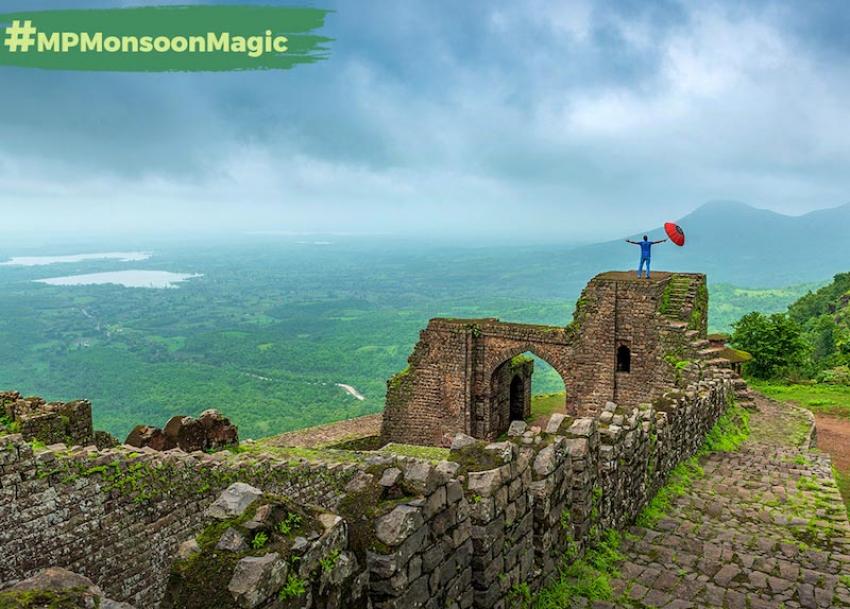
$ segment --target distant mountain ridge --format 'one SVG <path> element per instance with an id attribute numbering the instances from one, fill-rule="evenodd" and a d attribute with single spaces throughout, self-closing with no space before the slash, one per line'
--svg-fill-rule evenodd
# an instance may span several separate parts
<path id="1" fill-rule="evenodd" d="M 834 274 L 850 269 L 850 204 L 815 211 L 799 216 L 790 216 L 732 201 L 716 201 L 705 204 L 677 221 L 686 234 L 686 245 L 681 248 L 668 243 L 657 246 L 653 253 L 653 266 L 660 270 L 705 272 L 712 281 L 751 287 L 777 287 L 809 282 L 829 280 Z M 569 253 L 574 263 L 587 265 L 590 269 L 623 268 L 625 262 L 637 264 L 638 250 L 618 240 L 579 248 Z M 655 240 L 665 237 L 663 228 L 659 227 L 629 236 L 635 240 L 648 233 Z"/>

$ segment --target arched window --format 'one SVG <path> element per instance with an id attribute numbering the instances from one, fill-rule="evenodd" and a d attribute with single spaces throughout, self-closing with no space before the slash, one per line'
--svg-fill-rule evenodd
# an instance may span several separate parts
<path id="1" fill-rule="evenodd" d="M 625 345 L 620 345 L 617 350 L 617 372 L 622 372 L 626 373 L 630 372 L 631 364 L 631 355 L 629 347 Z"/>

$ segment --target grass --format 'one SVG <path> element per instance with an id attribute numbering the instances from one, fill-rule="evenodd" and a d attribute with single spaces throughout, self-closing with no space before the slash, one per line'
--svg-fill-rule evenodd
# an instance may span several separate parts
<path id="1" fill-rule="evenodd" d="M 237 450 L 232 452 L 260 455 L 268 454 L 283 459 L 294 461 L 301 459 L 317 462 L 356 462 L 360 460 L 355 454 L 342 450 L 332 450 L 297 447 L 285 447 L 275 446 L 261 440 L 253 443 L 242 443 Z"/>
<path id="2" fill-rule="evenodd" d="M 752 388 L 778 401 L 794 402 L 816 413 L 845 418 L 850 418 L 850 387 L 839 385 L 817 384 L 808 385 L 800 384 L 787 384 L 751 379 L 747 380 Z"/>
<path id="3" fill-rule="evenodd" d="M 556 412 L 565 413 L 566 394 L 562 392 L 560 393 L 553 393 L 537 395 L 532 396 L 531 407 L 531 414 L 529 418 L 529 422 L 538 422 L 542 420 L 547 419 Z"/>
<path id="4" fill-rule="evenodd" d="M 685 494 L 694 481 L 702 477 L 704 473 L 699 463 L 700 457 L 711 452 L 732 452 L 737 450 L 750 435 L 749 412 L 738 406 L 732 405 L 722 414 L 707 435 L 703 445 L 696 455 L 678 464 L 671 472 L 666 483 L 643 509 L 635 522 L 640 526 L 649 528 L 655 525 L 669 510 L 675 499 Z"/>
<path id="5" fill-rule="evenodd" d="M 564 559 L 560 578 L 550 586 L 543 589 L 538 596 L 534 605 L 535 609 L 560 609 L 571 606 L 572 600 L 576 598 L 586 598 L 590 600 L 612 600 L 614 595 L 610 580 L 618 575 L 617 566 L 625 557 L 619 550 L 621 541 L 618 533 L 612 529 L 603 533 L 598 542 L 581 557 L 571 561 L 569 556 Z"/>
<path id="6" fill-rule="evenodd" d="M 636 520 L 637 525 L 647 528 L 651 528 L 668 512 L 675 499 L 685 494 L 693 481 L 702 477 L 704 473 L 698 462 L 698 457 L 694 456 L 678 464 L 671 472 L 666 483 L 643 509 Z"/>
<path id="7" fill-rule="evenodd" d="M 752 388 L 772 398 L 780 401 L 793 402 L 818 414 L 850 419 L 850 387 L 841 385 L 817 384 L 810 385 L 804 384 L 786 384 L 749 379 L 748 382 Z M 850 469 L 843 469 L 833 468 L 834 477 L 849 512 L 850 512 Z"/>
<path id="8" fill-rule="evenodd" d="M 440 461 L 447 460 L 450 454 L 450 450 L 445 448 L 394 443 L 389 443 L 377 452 L 385 453 L 416 458 L 433 461 Z"/>
<path id="9" fill-rule="evenodd" d="M 848 512 L 848 516 L 850 516 L 850 471 L 842 471 L 833 466 L 833 474 L 842 497 Z"/>
<path id="10" fill-rule="evenodd" d="M 722 414 L 707 435 L 703 446 L 698 455 L 710 452 L 732 452 L 737 450 L 750 434 L 749 420 L 750 416 L 748 411 L 738 406 L 732 405 Z"/>

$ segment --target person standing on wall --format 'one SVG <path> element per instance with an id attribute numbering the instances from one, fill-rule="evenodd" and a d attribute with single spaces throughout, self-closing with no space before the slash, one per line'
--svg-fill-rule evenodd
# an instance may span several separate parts
<path id="1" fill-rule="evenodd" d="M 643 269 L 645 264 L 646 270 L 646 278 L 649 279 L 650 275 L 651 249 L 653 245 L 659 244 L 668 241 L 665 239 L 658 241 L 649 241 L 647 235 L 643 235 L 643 241 L 638 242 L 626 239 L 626 242 L 632 244 L 641 246 L 641 255 L 637 275 L 638 279 L 642 277 Z"/>

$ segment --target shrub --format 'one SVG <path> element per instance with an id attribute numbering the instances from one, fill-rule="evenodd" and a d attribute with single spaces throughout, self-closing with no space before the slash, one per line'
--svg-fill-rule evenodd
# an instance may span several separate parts
<path id="1" fill-rule="evenodd" d="M 801 368 L 809 348 L 802 336 L 802 331 L 799 325 L 784 314 L 777 313 L 768 316 L 758 312 L 753 312 L 746 315 L 733 325 L 732 346 L 746 351 L 752 355 L 754 359 L 744 365 L 747 373 L 757 378 L 764 379 L 778 378 Z"/>
<path id="2" fill-rule="evenodd" d="M 818 383 L 850 386 L 850 367 L 844 365 L 821 371 L 817 378 Z"/>
<path id="3" fill-rule="evenodd" d="M 283 535 L 288 535 L 298 528 L 302 522 L 301 516 L 293 512 L 289 512 L 284 519 L 279 522 L 276 529 Z"/>

